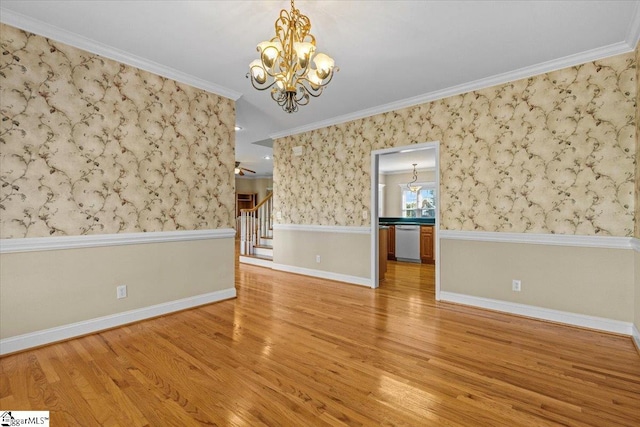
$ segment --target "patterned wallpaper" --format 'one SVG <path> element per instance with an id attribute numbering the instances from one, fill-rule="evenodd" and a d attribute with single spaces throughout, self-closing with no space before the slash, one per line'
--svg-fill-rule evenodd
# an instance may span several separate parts
<path id="1" fill-rule="evenodd" d="M 234 227 L 234 140 L 235 103 L 231 100 L 7 26 L 0 27 L 0 65 L 0 237 L 9 238 L 205 229 Z"/>
<path id="2" fill-rule="evenodd" d="M 370 154 L 372 150 L 438 140 L 441 144 L 440 160 L 441 224 L 442 229 L 594 235 L 633 236 L 634 229 L 636 60 L 633 52 L 473 92 L 280 139 L 274 143 L 274 209 L 282 213 L 281 223 L 354 226 L 368 226 L 369 220 L 362 219 L 362 209 L 370 210 Z M 293 157 L 292 146 L 303 146 L 304 156 Z"/>
<path id="3" fill-rule="evenodd" d="M 640 238 L 640 65 L 640 44 L 638 44 L 635 49 L 636 69 L 636 146 L 635 144 L 636 151 L 636 167 L 635 171 L 636 175 L 635 184 L 635 224 L 634 237 Z"/>

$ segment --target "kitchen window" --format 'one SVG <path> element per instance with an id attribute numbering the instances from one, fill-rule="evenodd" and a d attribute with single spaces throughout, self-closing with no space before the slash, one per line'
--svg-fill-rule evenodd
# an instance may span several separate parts
<path id="1" fill-rule="evenodd" d="M 413 192 L 408 189 L 405 184 L 401 185 L 402 191 L 402 217 L 407 218 L 435 218 L 436 192 L 435 183 L 431 182 L 427 183 L 414 183 L 418 186 L 422 186 L 418 192 Z"/>

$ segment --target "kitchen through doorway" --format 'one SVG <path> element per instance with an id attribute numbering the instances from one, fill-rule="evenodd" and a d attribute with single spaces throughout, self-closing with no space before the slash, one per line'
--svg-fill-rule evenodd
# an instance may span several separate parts
<path id="1" fill-rule="evenodd" d="M 371 151 L 371 266 L 372 287 L 376 288 L 384 284 L 385 268 L 392 264 L 391 274 L 403 274 L 404 266 L 409 267 L 412 272 L 420 271 L 416 264 L 430 264 L 428 271 L 435 275 L 435 300 L 439 299 L 440 282 L 439 213 L 439 141 L 434 141 L 400 147 Z M 379 252 L 388 251 L 384 254 Z"/>

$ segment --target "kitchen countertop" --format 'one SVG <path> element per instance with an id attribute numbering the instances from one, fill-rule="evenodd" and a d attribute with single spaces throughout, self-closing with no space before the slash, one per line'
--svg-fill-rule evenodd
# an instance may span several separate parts
<path id="1" fill-rule="evenodd" d="M 382 217 L 378 219 L 380 225 L 435 225 L 435 218 L 411 218 L 389 217 Z"/>

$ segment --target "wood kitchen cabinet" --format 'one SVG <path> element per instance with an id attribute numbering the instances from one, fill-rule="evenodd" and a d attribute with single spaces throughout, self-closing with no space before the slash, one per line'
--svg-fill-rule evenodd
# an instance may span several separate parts
<path id="1" fill-rule="evenodd" d="M 395 249 L 395 227 L 394 225 L 390 225 L 388 229 L 388 236 L 387 259 L 395 261 L 396 260 Z"/>
<path id="2" fill-rule="evenodd" d="M 435 240 L 434 231 L 434 227 L 430 225 L 424 225 L 420 227 L 420 257 L 422 263 L 435 264 L 435 253 L 434 246 Z"/>
<path id="3" fill-rule="evenodd" d="M 387 269 L 387 258 L 389 238 L 389 231 L 388 227 L 381 227 L 379 230 L 379 280 L 384 280 Z"/>

